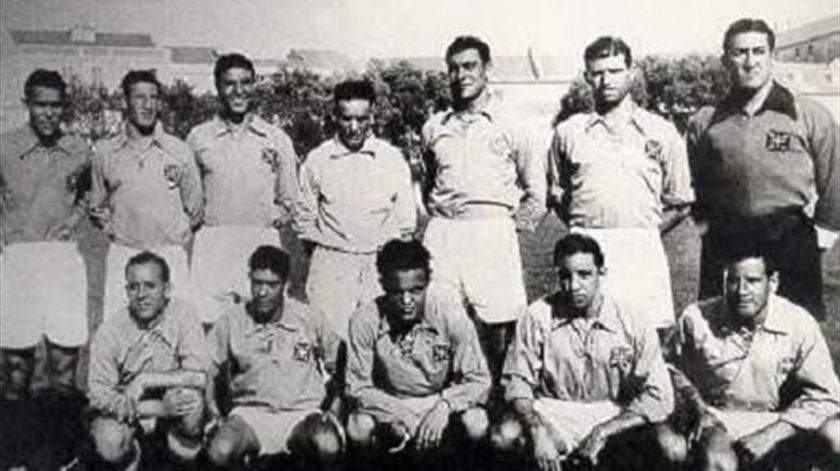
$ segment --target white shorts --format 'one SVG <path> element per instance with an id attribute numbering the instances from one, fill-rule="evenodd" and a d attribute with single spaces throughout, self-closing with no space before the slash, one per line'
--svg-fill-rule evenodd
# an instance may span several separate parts
<path id="1" fill-rule="evenodd" d="M 709 412 L 722 422 L 726 428 L 729 436 L 737 440 L 779 420 L 780 414 L 773 412 L 739 411 L 725 411 L 709 407 Z"/>
<path id="2" fill-rule="evenodd" d="M 347 340 L 349 321 L 352 313 L 362 305 L 374 299 L 382 293 L 375 264 L 376 254 L 362 254 L 348 253 L 317 246 L 312 254 L 306 288 L 309 304 L 323 312 L 330 327 L 340 338 Z"/>
<path id="3" fill-rule="evenodd" d="M 131 257 L 145 251 L 140 249 L 124 246 L 119 244 L 111 243 L 107 254 L 103 307 L 103 323 L 109 319 L 116 313 L 127 305 L 128 301 L 126 291 L 125 267 Z M 187 302 L 192 302 L 192 291 L 190 287 L 189 275 L 186 251 L 178 245 L 169 245 L 146 249 L 164 258 L 169 266 L 170 272 L 171 295 Z"/>
<path id="4" fill-rule="evenodd" d="M 601 248 L 605 258 L 606 275 L 604 288 L 617 298 L 626 301 L 647 314 L 649 324 L 657 328 L 673 327 L 675 320 L 669 266 L 659 231 L 655 229 L 590 229 L 574 227 L 571 232 L 587 235 L 595 239 Z"/>
<path id="5" fill-rule="evenodd" d="M 621 411 L 620 407 L 609 401 L 604 401 L 588 403 L 565 401 L 555 399 L 541 398 L 534 401 L 534 410 L 537 414 L 548 426 L 555 443 L 559 442 L 565 444 L 568 450 L 574 450 L 591 432 L 594 427 L 618 415 Z"/>
<path id="6" fill-rule="evenodd" d="M 322 414 L 319 409 L 292 411 L 273 411 L 266 408 L 255 406 L 237 406 L 229 413 L 231 417 L 236 416 L 243 420 L 253 431 L 260 445 L 259 456 L 272 455 L 289 452 L 289 442 L 295 427 L 311 414 Z"/>
<path id="7" fill-rule="evenodd" d="M 87 278 L 85 264 L 75 242 L 50 242 L 17 243 L 5 246 L 0 254 L 0 348 L 19 349 L 34 347 L 44 335 L 53 343 L 67 347 L 79 347 L 88 340 L 87 293 Z"/>
<path id="8" fill-rule="evenodd" d="M 194 300 L 201 322 L 212 323 L 224 312 L 234 305 L 232 293 L 246 298 L 250 298 L 250 286 L 248 278 L 248 260 L 257 247 L 264 245 L 281 247 L 279 235 L 275 229 L 266 227 L 232 226 L 216 226 L 202 228 L 195 236 L 190 272 L 192 287 L 195 296 Z"/>
<path id="9" fill-rule="evenodd" d="M 484 322 L 490 324 L 514 321 L 526 306 L 526 298 L 518 239 L 513 221 L 507 217 L 499 218 L 464 220 L 453 220 L 434 216 L 429 222 L 424 237 L 424 243 L 431 255 L 432 275 L 434 281 L 449 285 L 463 294 L 466 300 L 475 310 L 477 316 Z"/>

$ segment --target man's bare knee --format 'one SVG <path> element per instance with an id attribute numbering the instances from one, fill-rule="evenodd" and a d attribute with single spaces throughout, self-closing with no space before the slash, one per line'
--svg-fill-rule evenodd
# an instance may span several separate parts
<path id="1" fill-rule="evenodd" d="M 696 465 L 696 469 L 703 471 L 736 471 L 738 468 L 738 458 L 733 447 L 733 441 L 723 428 L 716 427 L 706 430 L 692 452 Z"/>
<path id="2" fill-rule="evenodd" d="M 34 352 L 34 348 L 29 348 L 25 349 L 4 349 L 0 350 L 0 370 L 3 376 L 1 383 L 3 387 L 2 394 L 3 399 L 12 400 L 19 400 L 28 397 L 30 385 L 35 363 Z"/>
<path id="3" fill-rule="evenodd" d="M 825 420 L 817 431 L 817 435 L 824 445 L 826 452 L 830 454 L 833 460 L 840 461 L 840 416 L 834 416 Z"/>
<path id="4" fill-rule="evenodd" d="M 353 413 L 348 417 L 346 431 L 348 439 L 355 444 L 362 446 L 370 446 L 372 443 L 376 426 L 376 421 L 372 416 L 362 413 Z"/>
<path id="5" fill-rule="evenodd" d="M 342 443 L 337 423 L 329 419 L 326 415 L 319 414 L 307 417 L 304 421 L 302 429 L 302 433 L 306 435 L 305 440 L 310 444 L 297 451 L 306 454 L 305 459 L 314 460 L 320 463 L 332 463 L 336 462 L 342 451 Z"/>
<path id="6" fill-rule="evenodd" d="M 216 466 L 223 468 L 229 467 L 241 461 L 247 448 L 247 438 L 243 427 L 248 427 L 242 420 L 235 416 L 225 422 L 218 430 L 211 440 L 207 451 L 210 461 Z"/>
<path id="7" fill-rule="evenodd" d="M 671 466 L 680 465 L 686 462 L 688 457 L 688 445 L 687 440 L 670 426 L 666 424 L 659 424 L 653 427 L 652 433 L 652 437 L 654 444 L 659 450 L 660 455 L 664 460 L 666 464 Z"/>
<path id="8" fill-rule="evenodd" d="M 75 347 L 63 347 L 47 342 L 48 362 L 48 373 L 50 385 L 64 389 L 75 389 L 75 376 L 78 358 L 79 349 Z"/>
<path id="9" fill-rule="evenodd" d="M 525 439 L 523 426 L 519 420 L 512 416 L 507 416 L 500 422 L 492 427 L 490 434 L 490 440 L 493 448 L 499 451 L 503 451 L 508 452 L 520 449 L 524 444 Z"/>
<path id="10" fill-rule="evenodd" d="M 132 451 L 134 435 L 130 427 L 125 424 L 109 418 L 96 418 L 92 424 L 91 429 L 91 435 L 93 442 L 96 455 L 102 460 L 109 463 L 118 463 L 123 461 Z"/>
<path id="11" fill-rule="evenodd" d="M 467 410 L 462 414 L 461 419 L 464 426 L 465 433 L 468 440 L 477 442 L 484 439 L 487 435 L 489 427 L 489 419 L 485 410 L 482 408 L 475 407 Z"/>

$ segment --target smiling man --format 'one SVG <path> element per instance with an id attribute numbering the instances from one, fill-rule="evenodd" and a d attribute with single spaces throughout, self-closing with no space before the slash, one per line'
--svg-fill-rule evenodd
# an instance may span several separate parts
<path id="1" fill-rule="evenodd" d="M 695 452 L 702 471 L 749 469 L 795 469 L 821 459 L 834 460 L 833 470 L 840 460 L 840 387 L 825 340 L 817 323 L 805 310 L 776 294 L 779 283 L 779 273 L 765 250 L 743 241 L 731 241 L 725 258 L 724 295 L 708 299 L 688 307 L 680 318 L 676 340 L 677 363 L 698 390 L 703 401 L 697 433 L 699 439 Z"/>
<path id="2" fill-rule="evenodd" d="M 214 74 L 220 109 L 216 116 L 192 130 L 187 141 L 194 152 L 202 176 L 204 192 L 204 227 L 196 234 L 191 269 L 191 274 L 201 313 L 205 322 L 212 322 L 240 296 L 247 297 L 247 274 L 244 269 L 233 269 L 258 246 L 266 244 L 281 246 L 278 230 L 291 220 L 291 213 L 297 192 L 297 159 L 291 140 L 281 128 L 269 124 L 256 113 L 254 96 L 256 79 L 253 62 L 241 54 L 226 54 L 217 58 Z"/>
<path id="3" fill-rule="evenodd" d="M 672 124 L 635 104 L 630 93 L 634 73 L 631 50 L 623 40 L 613 37 L 601 37 L 589 45 L 584 52 L 586 82 L 591 87 L 595 108 L 592 112 L 577 114 L 557 126 L 549 157 L 549 203 L 574 232 L 586 233 L 598 241 L 609 263 L 606 286 L 613 294 L 636 303 L 646 317 L 644 321 L 657 328 L 671 327 L 675 322 L 668 263 L 660 237 L 678 224 L 688 213 L 689 206 L 694 200 L 684 142 Z"/>
<path id="4" fill-rule="evenodd" d="M 122 82 L 127 118 L 121 133 L 98 147 L 92 166 L 92 188 L 90 202 L 93 219 L 111 240 L 107 259 L 103 318 L 108 319 L 123 304 L 122 273 L 126 260 L 136 253 L 154 248 L 171 266 L 173 295 L 183 299 L 190 299 L 189 280 L 185 247 L 191 242 L 194 228 L 201 224 L 203 201 L 201 182 L 193 153 L 183 141 L 165 131 L 158 118 L 162 107 L 163 89 L 152 70 L 135 70 L 127 73 Z"/>
<path id="5" fill-rule="evenodd" d="M 779 293 L 807 309 L 820 320 L 824 316 L 820 256 L 820 250 L 832 246 L 840 226 L 840 129 L 829 112 L 817 102 L 794 94 L 790 89 L 773 79 L 773 56 L 776 36 L 763 20 L 743 19 L 731 24 L 724 36 L 722 62 L 730 76 L 733 87 L 729 95 L 715 107 L 702 108 L 691 120 L 688 133 L 689 151 L 697 194 L 696 219 L 707 223 L 708 228 L 703 237 L 700 297 L 716 296 L 722 292 L 723 255 L 732 240 L 740 238 L 755 238 L 767 246 L 779 271 Z"/>
<path id="6" fill-rule="evenodd" d="M 336 135 L 319 146 L 309 154 L 300 169 L 301 201 L 296 221 L 299 237 L 307 243 L 311 252 L 309 275 L 306 289 L 310 304 L 325 313 L 334 331 L 346 340 L 349 318 L 354 310 L 381 293 L 376 278 L 375 260 L 377 250 L 390 239 L 403 237 L 410 238 L 414 232 L 417 215 L 409 168 L 406 160 L 398 149 L 373 135 L 375 92 L 371 82 L 351 80 L 336 85 L 334 92 Z"/>
<path id="7" fill-rule="evenodd" d="M 461 449 L 458 442 L 476 443 L 485 436 L 488 424 L 487 415 L 480 405 L 485 399 L 490 386 L 490 378 L 475 331 L 456 292 L 445 291 L 444 287 L 430 288 L 429 253 L 420 242 L 395 240 L 387 243 L 377 257 L 377 267 L 385 294 L 356 311 L 351 318 L 347 377 L 348 395 L 358 405 L 348 420 L 347 432 L 351 443 L 367 451 L 383 452 L 387 448 L 401 449 L 409 444 L 415 456 L 447 449 Z M 457 437 L 454 423 L 462 426 L 463 433 Z"/>

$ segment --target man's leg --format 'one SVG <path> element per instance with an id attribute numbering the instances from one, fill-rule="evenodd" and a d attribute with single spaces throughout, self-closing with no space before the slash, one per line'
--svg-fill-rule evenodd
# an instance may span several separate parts
<path id="1" fill-rule="evenodd" d="M 692 469 L 698 471 L 736 471 L 738 468 L 738 460 L 737 455 L 733 447 L 733 440 L 722 427 L 711 427 L 704 431 L 690 453 L 690 460 L 692 464 Z"/>
<path id="2" fill-rule="evenodd" d="M 289 441 L 289 450 L 306 469 L 315 469 L 326 470 L 337 469 L 343 450 L 343 434 L 337 421 L 332 419 L 326 414 L 316 413 L 308 416 L 293 428 Z"/>
<path id="3" fill-rule="evenodd" d="M 0 428 L 2 428 L 2 437 L 0 437 L 0 470 L 8 467 L 28 461 L 36 447 L 39 433 L 38 428 L 39 422 L 36 416 L 37 411 L 29 395 L 30 388 L 34 365 L 34 348 L 22 349 L 4 349 L 0 350 L 0 373 L 2 377 L 0 384 L 0 391 L 2 395 L 0 399 Z"/>
<path id="4" fill-rule="evenodd" d="M 825 316 L 825 308 L 822 296 L 822 272 L 820 252 L 818 245 L 816 231 L 810 222 L 804 221 L 804 215 L 802 221 L 783 233 L 778 240 L 771 243 L 771 250 L 778 268 L 780 276 L 778 294 L 805 308 L 818 320 L 823 320 Z"/>
<path id="5" fill-rule="evenodd" d="M 35 347 L 18 349 L 4 348 L 0 351 L 0 373 L 2 376 L 2 399 L 8 401 L 14 401 L 27 399 L 29 395 L 34 368 L 35 358 Z"/>
<path id="6" fill-rule="evenodd" d="M 136 470 L 140 460 L 140 451 L 139 444 L 135 437 L 134 429 L 128 424 L 108 417 L 98 416 L 92 421 L 90 430 L 95 456 L 100 465 L 105 465 L 107 469 L 124 470 Z"/>
<path id="7" fill-rule="evenodd" d="M 228 418 L 219 428 L 210 441 L 208 448 L 208 456 L 211 463 L 221 469 L 238 469 L 244 465 L 245 456 L 256 456 L 260 450 L 260 445 L 254 430 L 240 417 L 235 415 Z"/>
<path id="8" fill-rule="evenodd" d="M 820 463 L 825 469 L 840 469 L 840 415 L 836 415 L 827 419 L 818 430 L 816 434 L 816 438 L 818 442 L 818 456 L 821 456 Z"/>
<path id="9" fill-rule="evenodd" d="M 204 426 L 206 422 L 206 411 L 201 390 L 187 388 L 175 388 L 167 391 L 165 395 L 179 395 L 181 400 L 190 400 L 197 405 L 183 416 L 175 418 L 167 433 L 167 444 L 170 451 L 182 462 L 193 462 L 201 450 L 204 431 Z"/>
<path id="10" fill-rule="evenodd" d="M 307 295 L 310 305 L 322 311 L 327 317 L 327 321 L 332 329 L 343 339 L 347 338 L 349 319 L 356 307 L 362 263 L 365 255 L 349 254 L 317 246 L 312 255 L 306 289 Z"/>

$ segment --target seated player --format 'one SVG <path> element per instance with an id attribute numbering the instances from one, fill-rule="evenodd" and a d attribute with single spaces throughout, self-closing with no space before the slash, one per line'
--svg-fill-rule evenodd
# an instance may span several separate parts
<path id="1" fill-rule="evenodd" d="M 554 250 L 554 262 L 559 272 L 560 290 L 530 305 L 526 314 L 518 321 L 515 340 L 507 357 L 503 373 L 506 400 L 512 403 L 513 412 L 493 428 L 490 440 L 496 448 L 514 454 L 527 453 L 523 444 L 529 443 L 531 454 L 541 470 L 569 469 L 577 464 L 598 469 L 632 469 L 639 466 L 660 470 L 682 461 L 679 449 L 671 445 L 671 440 L 680 438 L 669 428 L 656 424 L 665 420 L 673 409 L 673 390 L 653 325 L 638 325 L 642 318 L 629 307 L 602 291 L 601 284 L 605 271 L 603 253 L 595 240 L 586 235 L 572 234 L 559 241 Z M 650 453 L 638 453 L 643 445 Z"/>
<path id="2" fill-rule="evenodd" d="M 358 309 L 350 319 L 347 375 L 348 395 L 357 405 L 348 418 L 347 431 L 350 442 L 362 451 L 373 452 L 388 448 L 394 451 L 411 444 L 417 452 L 432 451 L 446 441 L 450 445 L 457 439 L 475 443 L 486 435 L 488 420 L 485 410 L 479 406 L 486 398 L 491 382 L 489 372 L 474 328 L 457 293 L 429 287 L 430 276 L 429 253 L 419 241 L 392 240 L 385 245 L 377 257 L 377 266 L 384 295 Z M 461 436 L 456 436 L 455 430 L 461 430 Z"/>
<path id="3" fill-rule="evenodd" d="M 723 296 L 714 297 L 689 306 L 679 320 L 675 345 L 676 363 L 697 389 L 701 400 L 697 401 L 701 413 L 696 432 L 698 442 L 692 451 L 700 470 L 736 470 L 740 461 L 741 469 L 796 469 L 800 466 L 808 467 L 816 461 L 835 460 L 832 468 L 837 470 L 840 442 L 840 387 L 825 340 L 816 321 L 806 310 L 775 294 L 779 281 L 779 274 L 773 262 L 761 248 L 739 246 L 733 242 L 726 264 Z"/>
<path id="4" fill-rule="evenodd" d="M 343 430 L 333 414 L 322 410 L 327 404 L 334 407 L 337 402 L 328 393 L 328 372 L 334 372 L 339 338 L 329 332 L 320 313 L 293 299 L 284 296 L 284 288 L 289 277 L 290 261 L 287 253 L 274 246 L 259 246 L 249 259 L 251 299 L 248 303 L 235 305 L 218 319 L 210 333 L 211 350 L 219 385 L 230 392 L 233 408 L 211 438 L 208 450 L 209 459 L 216 466 L 226 469 L 242 466 L 253 458 L 289 454 L 299 462 L 327 469 L 337 464 L 343 448 Z"/>
<path id="5" fill-rule="evenodd" d="M 89 400 L 94 413 L 91 428 L 96 461 L 114 469 L 136 469 L 140 462 L 140 447 L 136 436 L 141 430 L 166 432 L 166 442 L 177 459 L 192 461 L 201 449 L 206 415 L 205 399 L 208 381 L 209 357 L 201 325 L 188 304 L 170 298 L 169 267 L 164 259 L 152 252 L 143 252 L 130 258 L 125 269 L 129 305 L 101 325 L 94 338 L 91 348 L 89 378 Z"/>

